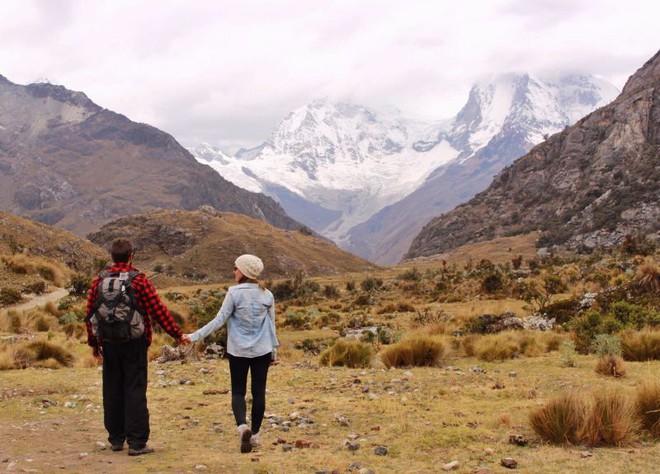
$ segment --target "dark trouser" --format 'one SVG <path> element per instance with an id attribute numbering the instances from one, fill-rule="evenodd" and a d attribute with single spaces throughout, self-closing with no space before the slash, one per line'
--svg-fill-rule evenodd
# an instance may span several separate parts
<path id="1" fill-rule="evenodd" d="M 129 448 L 139 449 L 145 446 L 148 440 L 150 432 L 146 393 L 147 387 L 147 353 L 148 347 L 146 341 L 142 338 L 128 342 L 117 344 L 103 344 L 103 393 L 104 421 L 105 427 L 109 434 L 108 440 L 113 445 L 122 444 L 127 441 Z"/>
<path id="2" fill-rule="evenodd" d="M 267 374 L 271 360 L 271 353 L 254 358 L 236 357 L 228 354 L 231 380 L 232 402 L 232 408 L 235 419 L 237 425 L 246 424 L 246 414 L 247 410 L 245 398 L 247 386 L 247 374 L 249 369 L 251 377 L 252 411 L 251 414 L 251 429 L 254 434 L 258 433 L 263 420 L 265 410 Z"/>

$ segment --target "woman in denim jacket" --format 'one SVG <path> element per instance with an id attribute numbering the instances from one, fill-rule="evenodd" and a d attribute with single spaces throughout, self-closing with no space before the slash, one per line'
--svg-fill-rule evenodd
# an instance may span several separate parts
<path id="1" fill-rule="evenodd" d="M 256 280 L 263 270 L 263 262 L 257 256 L 247 254 L 237 257 L 234 266 L 234 274 L 237 285 L 230 287 L 216 317 L 203 327 L 192 334 L 183 335 L 182 340 L 184 344 L 201 340 L 227 323 L 227 346 L 230 371 L 232 398 L 232 409 L 238 429 L 241 453 L 249 453 L 259 442 L 259 432 L 265 412 L 265 396 L 268 370 L 271 363 L 276 360 L 276 351 L 278 344 L 275 328 L 275 304 L 273 295 Z M 252 400 L 251 427 L 247 424 L 245 400 L 248 370 L 250 371 Z"/>

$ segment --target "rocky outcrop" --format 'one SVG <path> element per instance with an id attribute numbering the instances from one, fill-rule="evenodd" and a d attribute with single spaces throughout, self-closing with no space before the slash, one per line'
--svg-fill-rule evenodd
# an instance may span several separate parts
<path id="1" fill-rule="evenodd" d="M 442 253 L 467 243 L 537 230 L 542 231 L 538 246 L 563 245 L 574 250 L 619 244 L 628 235 L 643 235 L 657 240 L 660 229 L 660 82 L 660 52 L 631 77 L 619 97 L 609 105 L 599 109 L 560 133 L 552 136 L 499 174 L 489 188 L 465 204 L 429 222 L 415 239 L 406 255 L 408 259 Z"/>

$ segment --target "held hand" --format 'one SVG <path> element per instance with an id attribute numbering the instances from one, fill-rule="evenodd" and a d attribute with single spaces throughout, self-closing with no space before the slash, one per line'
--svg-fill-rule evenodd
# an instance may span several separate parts
<path id="1" fill-rule="evenodd" d="M 93 356 L 98 359 L 102 359 L 103 355 L 103 352 L 102 347 L 98 346 L 94 346 L 92 349 Z"/>
<path id="2" fill-rule="evenodd" d="M 184 345 L 186 345 L 191 344 L 191 340 L 188 334 L 183 334 L 181 338 L 179 340 L 179 344 Z"/>

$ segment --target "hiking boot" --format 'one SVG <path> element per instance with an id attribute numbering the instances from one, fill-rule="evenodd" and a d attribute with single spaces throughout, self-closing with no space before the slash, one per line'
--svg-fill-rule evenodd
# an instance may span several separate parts
<path id="1" fill-rule="evenodd" d="M 250 445 L 253 447 L 251 448 L 256 448 L 259 444 L 259 433 L 254 433 L 250 438 Z"/>
<path id="2" fill-rule="evenodd" d="M 240 440 L 240 453 L 250 453 L 252 450 L 252 446 L 250 442 L 252 436 L 252 432 L 246 424 L 243 424 L 238 426 L 238 432 Z"/>
<path id="3" fill-rule="evenodd" d="M 135 456 L 147 454 L 152 453 L 154 452 L 154 448 L 145 445 L 141 448 L 131 448 L 129 447 L 128 451 L 128 455 L 131 456 Z"/>
<path id="4" fill-rule="evenodd" d="M 122 451 L 124 447 L 123 444 L 123 443 L 119 444 L 112 444 L 111 446 L 111 450 L 116 452 L 117 451 Z"/>

